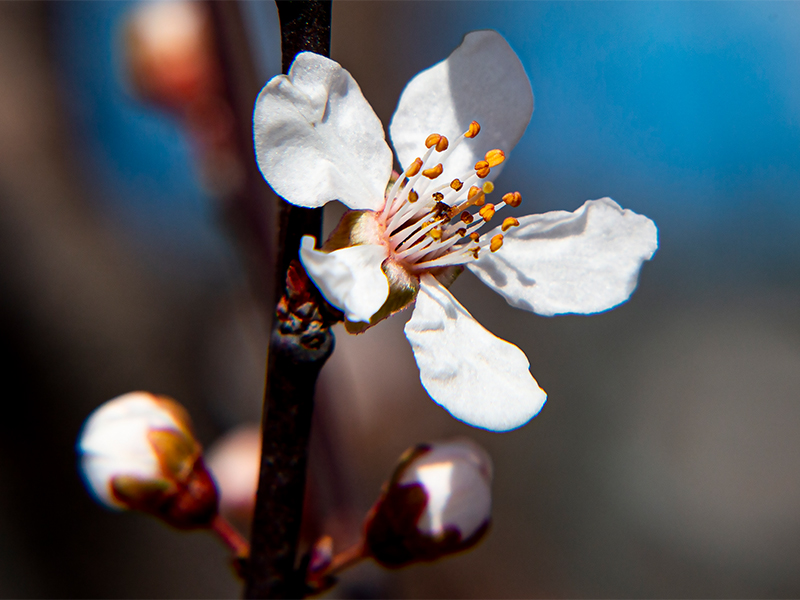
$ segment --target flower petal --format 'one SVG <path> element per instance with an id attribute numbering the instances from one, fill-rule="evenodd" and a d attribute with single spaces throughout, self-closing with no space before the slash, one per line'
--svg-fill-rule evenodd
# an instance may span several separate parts
<path id="1" fill-rule="evenodd" d="M 655 224 L 648 218 L 621 207 L 609 197 L 587 202 L 574 212 L 558 211 L 519 218 L 520 225 L 505 232 L 503 247 L 495 253 L 486 252 L 468 266 L 483 282 L 505 297 L 510 305 L 548 316 L 567 313 L 589 314 L 607 310 L 627 300 L 635 288 L 642 263 L 651 258 L 658 246 L 658 233 Z M 500 232 L 498 228 L 485 235 L 492 236 Z"/>
<path id="2" fill-rule="evenodd" d="M 473 119 L 481 124 L 481 132 L 475 139 L 465 140 L 448 156 L 445 175 L 459 176 L 472 169 L 478 160 L 482 160 L 488 150 L 498 148 L 508 154 L 523 135 L 533 112 L 533 96 L 530 83 L 520 60 L 503 37 L 494 30 L 470 32 L 448 58 L 415 76 L 407 85 L 402 94 L 390 126 L 390 136 L 401 165 L 406 167 L 417 157 L 425 152 L 424 140 L 431 133 L 438 133 L 453 139 L 466 131 Z M 492 169 L 492 180 L 499 172 L 499 166 Z"/>
<path id="3" fill-rule="evenodd" d="M 405 326 L 405 333 L 412 347 L 420 373 L 421 382 L 433 400 L 445 408 L 455 417 L 471 425 L 497 431 L 506 431 L 523 425 L 540 411 L 546 400 L 546 395 L 529 372 L 529 363 L 523 352 L 516 346 L 498 338 L 481 326 L 433 276 L 427 274 L 422 277 L 420 289 L 412 317 Z"/>
<path id="4" fill-rule="evenodd" d="M 257 98 L 254 115 L 254 134 L 256 154 L 260 170 L 274 190 L 292 204 L 310 208 L 319 207 L 332 200 L 339 200 L 351 208 L 376 209 L 383 203 L 386 186 L 392 171 L 392 154 L 386 142 L 382 125 L 351 75 L 337 63 L 314 53 L 305 52 L 296 56 L 288 75 L 274 76 L 263 89 Z"/>
<path id="5" fill-rule="evenodd" d="M 311 236 L 304 236 L 301 241 L 300 259 L 307 273 L 329 303 L 344 311 L 348 320 L 356 322 L 369 322 L 370 318 L 382 307 L 389 294 L 389 283 L 381 268 L 382 263 L 387 257 L 387 251 L 384 246 L 368 244 L 348 247 L 328 253 L 314 249 L 315 239 Z"/>

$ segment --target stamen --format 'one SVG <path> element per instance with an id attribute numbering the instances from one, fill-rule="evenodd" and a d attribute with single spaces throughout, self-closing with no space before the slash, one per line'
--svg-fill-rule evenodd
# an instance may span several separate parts
<path id="1" fill-rule="evenodd" d="M 503 202 L 512 207 L 518 207 L 521 203 L 522 200 L 520 192 L 509 192 L 502 197 Z"/>
<path id="2" fill-rule="evenodd" d="M 495 214 L 495 205 L 490 203 L 482 207 L 479 211 L 480 216 L 484 219 L 484 221 L 488 223 Z"/>
<path id="3" fill-rule="evenodd" d="M 412 203 L 416 202 L 419 198 L 419 196 L 417 192 L 412 189 L 412 190 L 409 191 L 408 196 L 408 202 Z"/>
<path id="4" fill-rule="evenodd" d="M 469 235 L 473 242 L 479 242 L 480 236 L 480 234 L 476 232 L 474 232 Z"/>
<path id="5" fill-rule="evenodd" d="M 438 227 L 434 227 L 430 232 L 430 237 L 437 241 L 441 239 L 442 237 L 442 230 Z"/>
<path id="6" fill-rule="evenodd" d="M 422 171 L 422 175 L 432 180 L 436 178 L 441 175 L 443 171 L 443 167 L 441 163 L 433 167 Z"/>
<path id="7" fill-rule="evenodd" d="M 467 197 L 468 200 L 472 200 L 476 195 L 482 192 L 481 188 L 480 188 L 476 186 L 473 186 L 469 189 Z"/>
<path id="8" fill-rule="evenodd" d="M 472 214 L 465 210 L 465 211 L 462 212 L 460 216 L 460 220 L 466 224 L 469 224 L 473 222 L 474 218 L 473 218 Z"/>
<path id="9" fill-rule="evenodd" d="M 505 232 L 512 227 L 519 226 L 519 222 L 516 218 L 512 217 L 508 217 L 504 219 L 501 228 L 503 232 Z"/>
<path id="10" fill-rule="evenodd" d="M 479 161 L 475 164 L 474 169 L 479 178 L 484 178 L 489 175 L 490 170 L 490 166 L 488 162 L 484 160 L 485 161 Z"/>
<path id="11" fill-rule="evenodd" d="M 440 140 L 442 136 L 436 133 L 432 133 L 426 138 L 425 143 L 426 148 L 430 148 L 433 146 L 437 145 Z"/>
<path id="12" fill-rule="evenodd" d="M 412 177 L 417 174 L 420 170 L 423 164 L 422 158 L 417 157 L 412 163 L 406 171 L 405 174 L 406 177 Z"/>
<path id="13" fill-rule="evenodd" d="M 436 148 L 437 152 L 442 152 L 448 148 L 449 144 L 448 140 L 445 136 L 441 136 L 439 140 L 436 143 Z"/>
<path id="14" fill-rule="evenodd" d="M 462 188 L 464 184 L 458 179 L 454 179 L 450 184 L 451 188 L 456 191 L 460 191 Z"/>
<path id="15" fill-rule="evenodd" d="M 466 228 L 459 228 L 456 233 L 456 235 L 460 238 L 464 237 L 465 236 L 467 231 Z"/>
<path id="16" fill-rule="evenodd" d="M 466 133 L 464 133 L 464 137 L 469 138 L 473 138 L 477 136 L 481 129 L 480 124 L 476 121 L 472 121 Z"/>
<path id="17" fill-rule="evenodd" d="M 505 159 L 505 155 L 502 150 L 498 149 L 493 149 L 486 153 L 485 158 L 490 167 L 495 167 L 502 163 Z"/>
<path id="18" fill-rule="evenodd" d="M 432 194 L 432 197 L 435 202 L 440 202 L 444 199 L 444 195 L 440 192 L 436 192 Z"/>
<path id="19" fill-rule="evenodd" d="M 490 251 L 495 252 L 502 247 L 503 243 L 504 236 L 502 234 L 498 234 L 493 236 L 490 243 Z"/>
<path id="20" fill-rule="evenodd" d="M 494 190 L 494 184 L 490 181 L 488 181 L 483 183 L 482 187 L 482 191 L 486 194 L 491 194 Z"/>

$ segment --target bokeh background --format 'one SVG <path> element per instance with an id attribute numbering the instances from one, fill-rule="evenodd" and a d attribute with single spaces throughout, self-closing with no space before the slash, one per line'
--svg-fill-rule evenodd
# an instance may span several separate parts
<path id="1" fill-rule="evenodd" d="M 520 56 L 531 79 L 537 105 L 530 126 L 496 184 L 523 192 L 521 213 L 578 208 L 585 200 L 609 196 L 658 224 L 661 246 L 629 303 L 602 315 L 547 318 L 517 311 L 467 273 L 453 287 L 459 299 L 488 329 L 522 347 L 549 399 L 541 414 L 523 428 L 503 435 L 475 430 L 452 419 L 425 396 L 403 331 L 404 313 L 355 338 L 337 331 L 337 350 L 322 374 L 311 466 L 311 534 L 330 530 L 343 546 L 357 537 L 358 524 L 402 450 L 418 442 L 467 435 L 485 446 L 495 460 L 494 523 L 489 537 L 475 551 L 436 563 L 388 573 L 367 562 L 346 575 L 331 597 L 798 597 L 800 593 L 800 17 L 799 3 L 339 2 L 333 6 L 332 56 L 351 72 L 385 124 L 404 85 L 416 72 L 444 58 L 470 29 L 493 28 L 502 33 Z M 77 477 L 74 444 L 85 416 L 105 399 L 138 388 L 171 395 L 189 407 L 205 446 L 242 424 L 259 420 L 267 330 L 269 240 L 252 233 L 271 230 L 269 207 L 237 221 L 234 189 L 242 173 L 225 165 L 226 133 L 207 141 L 193 119 L 143 99 L 132 82 L 126 23 L 137 2 L 0 3 L 0 368 L 4 391 L 0 432 L 0 595 L 4 597 L 237 597 L 241 591 L 217 542 L 205 533 L 178 533 L 143 515 L 110 513 L 93 502 Z M 245 36 L 260 85 L 280 69 L 274 5 L 242 2 Z M 244 95 L 251 105 L 258 88 L 251 86 Z"/>

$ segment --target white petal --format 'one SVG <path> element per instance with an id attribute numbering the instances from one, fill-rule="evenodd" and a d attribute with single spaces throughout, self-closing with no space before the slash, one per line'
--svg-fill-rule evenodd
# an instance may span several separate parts
<path id="1" fill-rule="evenodd" d="M 523 425 L 540 411 L 546 400 L 546 395 L 530 374 L 528 360 L 519 348 L 491 334 L 476 321 L 435 278 L 424 274 L 412 317 L 405 326 L 405 333 L 412 347 L 420 373 L 422 384 L 434 401 L 441 405 L 455 417 L 471 425 L 497 431 L 509 430 Z"/>
<path id="2" fill-rule="evenodd" d="M 425 152 L 424 140 L 431 133 L 438 133 L 453 139 L 467 130 L 473 119 L 481 124 L 481 132 L 476 138 L 464 140 L 450 155 L 445 166 L 447 176 L 459 176 L 472 169 L 478 160 L 482 160 L 489 149 L 498 148 L 507 153 L 511 151 L 523 134 L 530 120 L 533 109 L 533 96 L 529 80 L 520 60 L 502 36 L 493 30 L 470 32 L 448 58 L 415 76 L 404 89 L 390 126 L 390 136 L 401 165 L 406 167 L 417 157 Z M 499 173 L 499 166 L 492 170 L 492 179 Z"/>
<path id="3" fill-rule="evenodd" d="M 627 300 L 635 288 L 642 263 L 651 258 L 658 246 L 658 233 L 655 224 L 648 218 L 621 207 L 609 198 L 587 202 L 575 212 L 557 211 L 520 218 L 520 226 L 506 231 L 502 248 L 494 253 L 486 252 L 467 267 L 486 284 L 505 297 L 509 304 L 547 316 L 568 313 L 589 314 L 607 310 Z M 492 236 L 500 232 L 499 228 L 485 235 Z"/>
<path id="4" fill-rule="evenodd" d="M 369 322 L 370 318 L 379 310 L 389 295 L 389 283 L 381 268 L 381 264 L 388 256 L 385 246 L 368 244 L 348 247 L 328 253 L 314 249 L 315 239 L 311 236 L 304 236 L 301 242 L 300 259 L 309 276 L 329 303 L 345 312 L 347 319 L 354 322 Z"/>
<path id="5" fill-rule="evenodd" d="M 319 207 L 332 200 L 339 200 L 352 209 L 376 209 L 382 205 L 386 186 L 392 170 L 392 154 L 386 142 L 382 125 L 351 75 L 337 63 L 314 53 L 304 52 L 296 57 L 288 74 L 275 77 L 263 88 L 256 102 L 254 117 L 254 136 L 258 165 L 263 175 L 277 193 L 295 205 L 312 208 Z"/>

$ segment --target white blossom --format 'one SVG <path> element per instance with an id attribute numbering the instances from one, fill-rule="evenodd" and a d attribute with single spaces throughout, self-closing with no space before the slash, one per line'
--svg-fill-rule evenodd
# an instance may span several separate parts
<path id="1" fill-rule="evenodd" d="M 651 258 L 657 247 L 657 231 L 653 222 L 605 198 L 587 202 L 572 213 L 561 211 L 519 218 L 508 217 L 488 232 L 479 233 L 505 205 L 518 206 L 522 198 L 518 192 L 505 193 L 495 204 L 487 201 L 503 162 L 524 133 L 533 111 L 533 93 L 522 63 L 504 39 L 495 31 L 478 31 L 466 35 L 462 44 L 445 60 L 416 75 L 404 89 L 389 129 L 398 160 L 404 169 L 396 180 L 390 179 L 393 158 L 380 123 L 352 76 L 334 61 L 312 53 L 299 53 L 288 74 L 273 78 L 259 94 L 254 115 L 255 146 L 260 169 L 271 186 L 290 203 L 311 209 L 337 199 L 352 209 L 320 250 L 312 236 L 302 239 L 300 260 L 327 301 L 344 312 L 348 331 L 357 332 L 417 301 L 405 331 L 420 369 L 421 382 L 432 398 L 457 418 L 475 426 L 502 432 L 522 425 L 539 412 L 547 397 L 530 374 L 528 360 L 520 349 L 485 330 L 445 288 L 465 266 L 514 306 L 545 315 L 570 313 L 589 314 L 607 310 L 627 300 L 634 289 L 642 263 Z"/>

